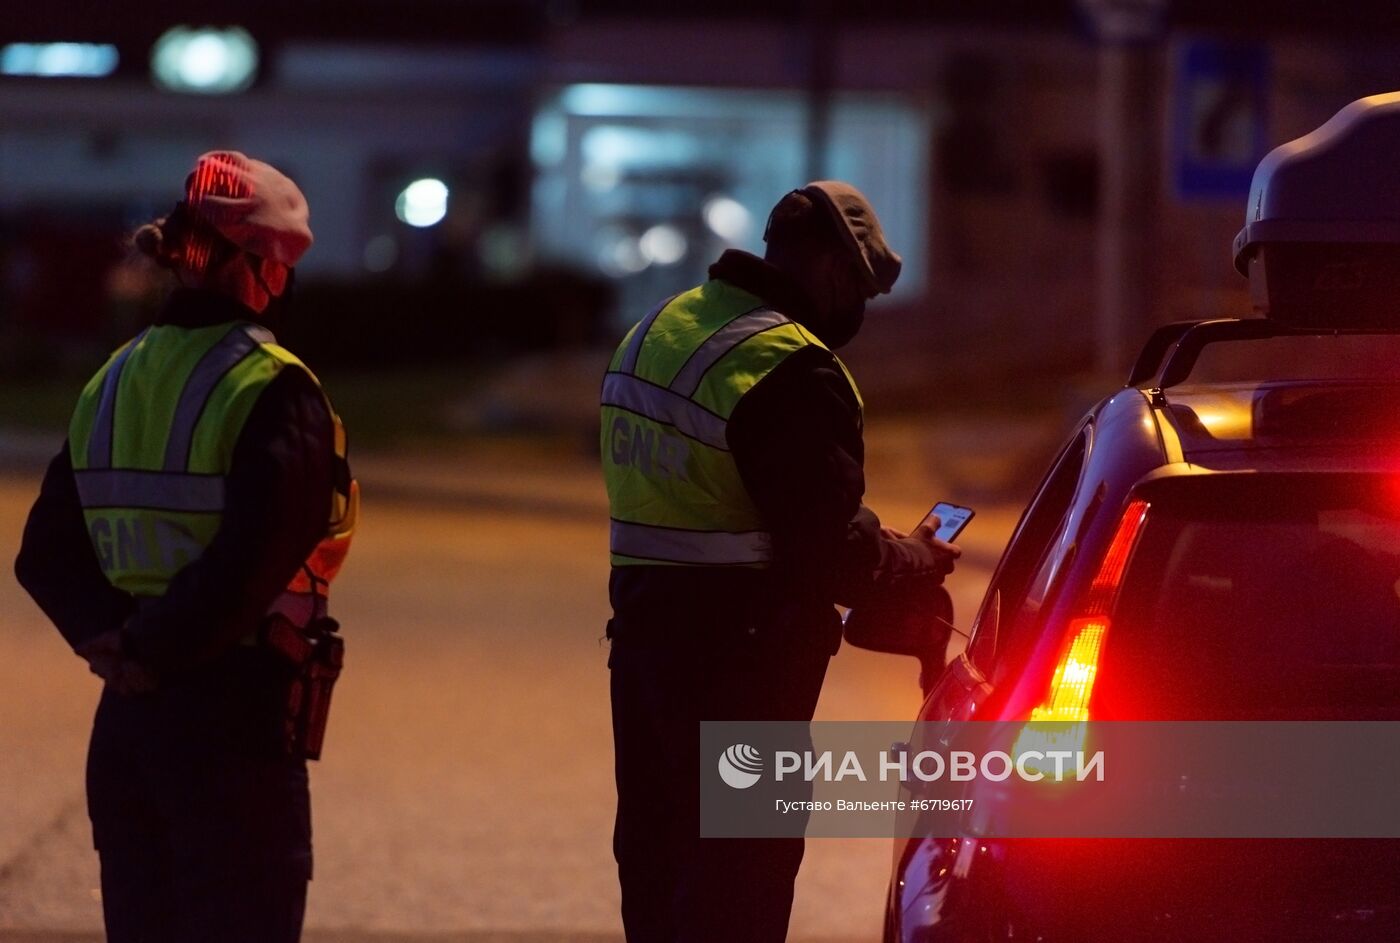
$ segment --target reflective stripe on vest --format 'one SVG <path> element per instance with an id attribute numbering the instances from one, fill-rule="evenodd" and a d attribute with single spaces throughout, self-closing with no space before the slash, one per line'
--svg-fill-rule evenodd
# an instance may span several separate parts
<path id="1" fill-rule="evenodd" d="M 772 560 L 771 536 L 764 532 L 731 533 L 694 531 L 645 525 L 612 520 L 610 538 L 613 552 L 630 557 L 668 563 L 699 565 L 727 564 L 732 565 L 758 564 Z"/>
<path id="2" fill-rule="evenodd" d="M 791 319 L 763 305 L 762 300 L 730 283 L 715 280 L 666 301 L 641 321 L 620 344 L 602 384 L 602 454 L 612 518 L 610 545 L 613 565 L 663 565 L 764 567 L 772 563 L 772 539 L 745 488 L 728 445 L 728 420 L 744 395 L 790 354 L 822 342 Z"/>
<path id="3" fill-rule="evenodd" d="M 215 513 L 224 510 L 225 480 L 223 476 L 162 472 L 133 469 L 88 468 L 74 471 L 80 503 L 85 509 L 120 507 L 191 513 Z"/>
<path id="4" fill-rule="evenodd" d="M 89 467 L 100 468 L 110 467 L 112 455 L 112 441 L 117 388 L 127 359 L 148 333 L 149 328 L 143 331 L 116 355 L 103 380 L 91 434 L 84 452 Z"/>
<path id="5" fill-rule="evenodd" d="M 640 352 L 640 348 L 654 321 L 676 296 L 672 296 L 661 302 L 646 315 L 633 332 L 632 339 L 627 345 L 617 369 L 624 373 L 632 373 L 635 369 Z"/>
<path id="6" fill-rule="evenodd" d="M 791 322 L 786 316 L 769 309 L 759 309 L 740 316 L 718 331 L 695 350 L 670 385 L 670 389 L 683 396 L 692 396 L 707 372 L 726 354 L 739 344 L 760 333 Z"/>
<path id="7" fill-rule="evenodd" d="M 163 468 L 167 471 L 179 471 L 187 468 L 195 428 L 215 387 L 225 374 L 262 344 L 276 343 L 270 331 L 254 325 L 246 325 L 239 329 L 232 330 L 200 359 L 181 392 L 167 441 Z"/>
<path id="8" fill-rule="evenodd" d="M 614 406 L 673 427 L 684 435 L 717 449 L 728 451 L 726 435 L 726 420 L 678 393 L 622 373 L 610 373 L 605 377 L 602 393 L 603 406 Z"/>
<path id="9" fill-rule="evenodd" d="M 71 423 L 69 436 L 76 488 L 99 563 L 112 585 L 143 598 L 162 595 L 175 573 L 202 554 L 223 521 L 227 475 L 239 435 L 258 398 L 277 375 L 288 366 L 305 369 L 265 328 L 244 321 L 194 328 L 158 326 L 147 329 L 118 351 L 84 389 Z M 332 410 L 337 468 L 335 494 L 328 515 L 328 534 L 306 563 L 315 570 L 315 581 L 299 570 L 288 590 L 325 590 L 351 543 L 359 494 L 345 464 L 345 431 Z"/>

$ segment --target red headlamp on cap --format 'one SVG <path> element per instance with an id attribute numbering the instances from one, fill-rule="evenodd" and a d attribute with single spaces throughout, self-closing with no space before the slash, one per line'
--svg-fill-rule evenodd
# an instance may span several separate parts
<path id="1" fill-rule="evenodd" d="M 312 244 L 313 238 L 309 225 L 309 210 L 304 195 L 292 180 L 270 165 L 235 151 L 212 151 L 201 156 L 186 181 L 186 206 L 191 216 L 207 224 L 235 246 L 254 255 L 292 267 Z M 208 263 L 211 247 L 206 246 L 198 258 L 192 257 L 200 251 L 187 252 L 187 263 L 200 270 Z"/>

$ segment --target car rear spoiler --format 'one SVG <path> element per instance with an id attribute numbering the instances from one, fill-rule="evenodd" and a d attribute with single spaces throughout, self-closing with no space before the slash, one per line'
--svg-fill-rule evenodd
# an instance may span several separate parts
<path id="1" fill-rule="evenodd" d="M 1322 328 L 1292 327 L 1264 318 L 1245 319 L 1218 319 L 1175 322 L 1158 328 L 1146 342 L 1132 368 L 1125 387 L 1158 391 L 1181 384 L 1188 378 L 1203 349 L 1213 343 L 1291 336 L 1400 335 L 1400 328 Z"/>

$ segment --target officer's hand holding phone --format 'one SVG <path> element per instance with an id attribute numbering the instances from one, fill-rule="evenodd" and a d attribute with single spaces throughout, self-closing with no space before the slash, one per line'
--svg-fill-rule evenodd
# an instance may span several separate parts
<path id="1" fill-rule="evenodd" d="M 916 655 L 941 668 L 948 626 L 929 619 L 930 614 L 951 619 L 951 600 L 941 585 L 962 553 L 952 541 L 974 514 L 971 509 L 941 502 L 932 509 L 908 536 L 890 527 L 882 527 L 882 537 L 898 545 L 896 577 L 868 602 L 850 610 L 845 621 L 845 639 L 855 646 L 877 651 Z"/>
<path id="2" fill-rule="evenodd" d="M 929 566 L 941 575 L 951 573 L 957 560 L 961 555 L 961 549 L 951 542 L 961 531 L 971 519 L 975 512 L 970 508 L 939 502 L 930 511 L 906 540 L 917 541 L 920 545 L 918 552 L 920 557 L 928 561 Z"/>

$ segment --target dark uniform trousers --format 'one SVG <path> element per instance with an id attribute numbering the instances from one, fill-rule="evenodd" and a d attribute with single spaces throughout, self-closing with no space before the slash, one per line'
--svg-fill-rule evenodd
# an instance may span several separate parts
<path id="1" fill-rule="evenodd" d="M 89 812 L 100 859 L 103 910 L 110 943 L 294 943 L 300 938 L 307 886 L 311 874 L 310 807 L 306 762 L 281 751 L 278 730 L 280 685 L 267 676 L 278 669 L 265 663 L 267 653 L 245 649 L 169 688 L 148 695 L 120 696 L 105 691 L 95 717 L 87 768 Z"/>
<path id="2" fill-rule="evenodd" d="M 666 626 L 640 640 L 615 636 L 609 659 L 618 805 L 613 842 L 622 892 L 622 915 L 628 943 L 770 943 L 786 939 L 795 879 L 804 851 L 803 839 L 699 839 L 699 723 L 706 720 L 811 720 L 833 647 L 819 632 L 799 639 L 730 630 L 706 644 L 655 644 Z"/>

